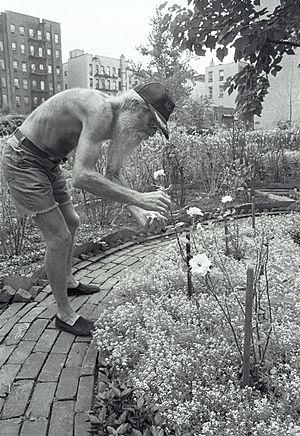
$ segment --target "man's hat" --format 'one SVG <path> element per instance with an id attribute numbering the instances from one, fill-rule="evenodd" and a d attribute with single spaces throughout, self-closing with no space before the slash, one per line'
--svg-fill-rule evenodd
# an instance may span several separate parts
<path id="1" fill-rule="evenodd" d="M 145 84 L 136 86 L 134 89 L 145 101 L 148 105 L 160 130 L 162 131 L 167 139 L 169 139 L 169 132 L 167 122 L 169 118 L 175 107 L 175 105 L 168 93 L 165 87 L 161 84 L 157 82 L 153 82 Z"/>

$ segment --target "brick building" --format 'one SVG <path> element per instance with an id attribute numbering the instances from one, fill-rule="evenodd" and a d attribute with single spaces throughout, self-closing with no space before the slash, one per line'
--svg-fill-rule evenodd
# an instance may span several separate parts
<path id="1" fill-rule="evenodd" d="M 12 110 L 25 114 L 29 113 L 36 107 L 52 95 L 62 90 L 63 85 L 60 24 L 55 22 L 9 11 L 0 13 L 0 108 L 8 107 Z"/>
<path id="2" fill-rule="evenodd" d="M 63 77 L 64 89 L 67 89 L 76 87 L 96 89 L 111 95 L 115 95 L 121 92 L 126 91 L 134 87 L 139 83 L 140 79 L 138 75 L 133 70 L 125 59 L 124 55 L 121 55 L 119 59 L 85 53 L 83 50 L 76 49 L 70 52 L 70 56 L 69 61 L 63 64 Z"/>

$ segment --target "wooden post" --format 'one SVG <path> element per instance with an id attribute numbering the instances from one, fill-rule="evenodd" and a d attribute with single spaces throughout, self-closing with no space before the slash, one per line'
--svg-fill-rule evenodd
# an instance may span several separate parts
<path id="1" fill-rule="evenodd" d="M 252 314 L 253 304 L 254 288 L 253 290 L 254 282 L 254 273 L 253 268 L 247 268 L 247 282 L 245 310 L 244 338 L 243 368 L 242 384 L 242 388 L 249 385 L 250 371 L 250 362 L 251 348 L 252 326 Z"/>
<path id="2" fill-rule="evenodd" d="M 229 245 L 228 241 L 229 235 L 228 225 L 227 216 L 224 216 L 224 225 L 225 241 L 225 255 L 228 256 L 229 256 Z"/>
<path id="3" fill-rule="evenodd" d="M 252 228 L 255 229 L 255 198 L 253 194 L 251 197 L 251 203 L 252 207 L 251 205 L 252 221 Z"/>
<path id="4" fill-rule="evenodd" d="M 187 278 L 188 292 L 188 296 L 191 297 L 192 293 L 192 283 L 191 270 L 190 261 L 192 257 L 191 254 L 190 235 L 190 231 L 189 229 L 186 233 L 186 255 L 187 273 Z"/>

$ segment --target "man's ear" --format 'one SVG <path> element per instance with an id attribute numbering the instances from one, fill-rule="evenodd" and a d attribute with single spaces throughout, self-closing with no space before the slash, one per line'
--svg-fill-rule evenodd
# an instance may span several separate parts
<path id="1" fill-rule="evenodd" d="M 131 104 L 131 108 L 135 110 L 139 109 L 141 105 L 141 102 L 137 99 L 132 99 Z"/>

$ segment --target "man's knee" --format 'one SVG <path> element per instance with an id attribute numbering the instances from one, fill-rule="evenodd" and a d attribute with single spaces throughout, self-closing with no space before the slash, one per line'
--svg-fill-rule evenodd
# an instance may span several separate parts
<path id="1" fill-rule="evenodd" d="M 46 239 L 46 243 L 48 250 L 62 252 L 67 252 L 72 242 L 72 238 L 71 233 L 68 229 L 64 229 L 63 231 L 59 231 L 59 232 L 48 239 Z"/>
<path id="2" fill-rule="evenodd" d="M 80 224 L 80 219 L 77 213 L 75 212 L 70 216 L 68 218 L 67 224 L 69 229 L 71 233 L 74 233 L 76 231 Z"/>

